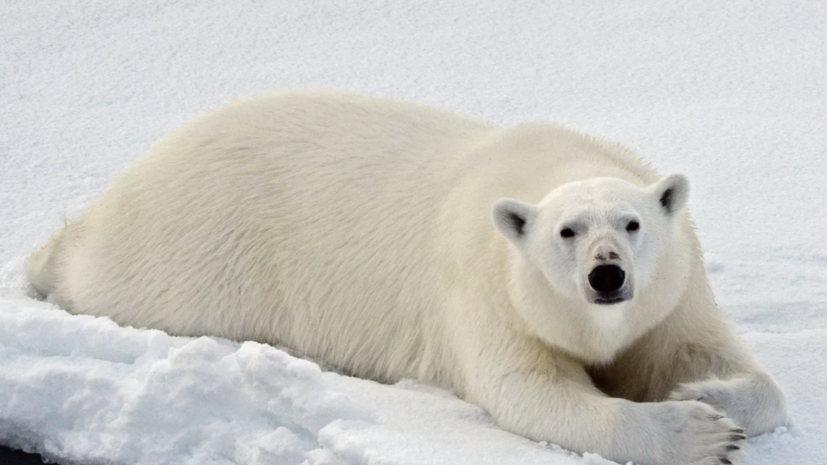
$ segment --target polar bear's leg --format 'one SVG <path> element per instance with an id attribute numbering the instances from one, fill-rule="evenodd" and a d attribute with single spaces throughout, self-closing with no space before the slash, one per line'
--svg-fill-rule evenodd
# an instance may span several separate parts
<path id="1" fill-rule="evenodd" d="M 28 256 L 25 261 L 25 272 L 28 279 L 34 289 L 42 296 L 46 297 L 53 293 L 56 285 L 57 274 L 57 270 L 55 269 L 57 256 L 61 248 L 66 227 L 63 227 L 53 234 L 48 243 Z"/>
<path id="2" fill-rule="evenodd" d="M 474 372 L 468 375 L 465 392 L 466 398 L 486 408 L 499 424 L 510 431 L 537 440 L 548 441 L 579 452 L 595 452 L 607 458 L 624 463 L 628 461 L 653 465 L 689 465 L 734 463 L 743 455 L 746 436 L 737 424 L 710 406 L 700 402 L 679 402 L 637 403 L 607 396 L 594 387 L 585 371 L 577 362 L 543 347 L 533 353 L 503 353 L 500 345 L 498 357 L 481 346 L 475 354 Z"/>
<path id="3" fill-rule="evenodd" d="M 719 409 L 743 427 L 749 435 L 762 434 L 788 422 L 785 398 L 781 389 L 772 377 L 760 366 L 733 332 L 711 298 L 703 298 L 703 293 L 696 293 L 699 298 L 688 298 L 667 320 L 652 331 L 610 366 L 598 369 L 594 373 L 599 385 L 611 394 L 638 401 L 681 400 L 701 401 Z"/>
<path id="4" fill-rule="evenodd" d="M 728 334 L 732 329 L 720 318 L 705 323 L 709 335 L 727 334 L 718 340 L 704 337 L 687 338 L 685 345 L 676 349 L 682 354 L 669 362 L 676 381 L 668 397 L 674 400 L 698 400 L 718 408 L 743 426 L 750 435 L 766 433 L 789 422 L 784 394 L 772 376 L 759 365 L 735 334 Z M 711 328 L 717 324 L 722 328 Z"/>
<path id="5" fill-rule="evenodd" d="M 745 428 L 748 434 L 753 435 L 765 433 L 788 423 L 786 401 L 783 392 L 772 376 L 761 367 L 734 333 L 711 299 L 703 299 L 699 293 L 694 293 L 698 297 L 690 298 L 676 310 L 676 317 L 684 319 L 687 328 L 694 327 L 694 331 L 681 331 L 682 336 L 676 338 L 684 342 L 673 349 L 680 355 L 668 363 L 674 375 L 675 384 L 671 388 L 668 398 L 675 400 L 692 400 L 701 401 L 723 411 Z"/>

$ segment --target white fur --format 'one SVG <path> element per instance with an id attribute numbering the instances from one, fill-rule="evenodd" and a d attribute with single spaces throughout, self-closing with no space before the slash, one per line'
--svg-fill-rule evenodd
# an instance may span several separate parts
<path id="1" fill-rule="evenodd" d="M 629 151 L 550 124 L 525 124 L 507 129 L 428 107 L 332 91 L 307 91 L 264 95 L 228 105 L 177 130 L 116 178 L 110 189 L 27 260 L 27 273 L 34 287 L 74 312 L 109 316 L 121 324 L 157 328 L 179 335 L 210 335 L 280 344 L 355 375 L 391 383 L 405 376 L 445 386 L 487 409 L 500 425 L 518 434 L 624 462 L 674 465 L 734 462 L 744 451 L 738 424 L 750 434 L 765 432 L 787 421 L 782 391 L 744 349 L 714 304 L 693 226 L 684 208 L 690 186 L 680 174 L 662 178 Z M 599 306 L 588 279 L 590 269 L 605 261 L 625 270 L 625 302 Z M 574 238 L 561 238 L 561 227 L 575 229 Z M 638 231 L 627 231 L 630 220 L 640 223 Z"/>

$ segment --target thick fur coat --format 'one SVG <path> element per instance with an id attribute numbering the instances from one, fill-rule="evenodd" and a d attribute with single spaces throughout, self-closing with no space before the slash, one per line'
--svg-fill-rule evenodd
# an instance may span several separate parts
<path id="1" fill-rule="evenodd" d="M 176 335 L 209 335 L 279 344 L 356 376 L 391 382 L 407 377 L 444 386 L 486 409 L 502 427 L 532 439 L 553 442 L 579 452 L 596 452 L 615 461 L 665 465 L 735 463 L 743 453 L 745 435 L 766 432 L 787 421 L 784 397 L 774 380 L 755 363 L 717 309 L 705 273 L 697 237 L 685 208 L 689 186 L 683 175 L 660 176 L 628 150 L 549 124 L 525 124 L 506 129 L 430 107 L 332 91 L 274 93 L 232 103 L 173 132 L 117 177 L 105 193 L 27 259 L 27 273 L 34 288 L 70 311 L 110 317 L 120 324 L 161 329 Z"/>

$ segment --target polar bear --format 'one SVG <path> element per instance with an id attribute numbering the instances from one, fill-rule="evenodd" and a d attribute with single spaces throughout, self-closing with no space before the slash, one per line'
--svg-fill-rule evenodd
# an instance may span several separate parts
<path id="1" fill-rule="evenodd" d="M 26 272 L 34 288 L 70 311 L 110 317 L 120 324 L 161 329 L 178 336 L 208 335 L 278 344 L 356 376 L 391 383 L 406 377 L 443 386 L 487 410 L 501 427 L 531 439 L 552 442 L 577 452 L 593 452 L 616 461 L 666 465 L 734 463 L 743 455 L 746 435 L 767 432 L 787 421 L 784 395 L 772 377 L 755 362 L 717 308 L 705 273 L 698 240 L 686 208 L 690 184 L 682 174 L 660 176 L 630 151 L 552 124 L 523 124 L 507 129 L 426 106 L 334 91 L 298 91 L 270 94 L 232 103 L 173 132 L 116 178 L 109 189 L 26 260 Z"/>

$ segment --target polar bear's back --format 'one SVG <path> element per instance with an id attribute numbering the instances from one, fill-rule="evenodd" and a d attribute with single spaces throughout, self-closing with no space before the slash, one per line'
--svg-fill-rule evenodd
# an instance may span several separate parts
<path id="1" fill-rule="evenodd" d="M 435 213 L 452 184 L 468 141 L 477 141 L 496 129 L 484 123 L 424 106 L 335 92 L 297 92 L 267 95 L 231 104 L 178 129 L 117 177 L 110 188 L 61 234 L 57 262 L 62 279 L 54 284 L 56 300 L 76 312 L 110 316 L 121 324 L 162 329 L 180 335 L 210 335 L 279 343 L 370 378 L 413 376 L 420 357 L 433 349 L 422 345 L 419 328 L 428 325 L 426 308 L 440 303 L 442 282 L 433 267 L 432 227 Z M 387 351 L 388 341 L 394 340 L 395 350 Z"/>

